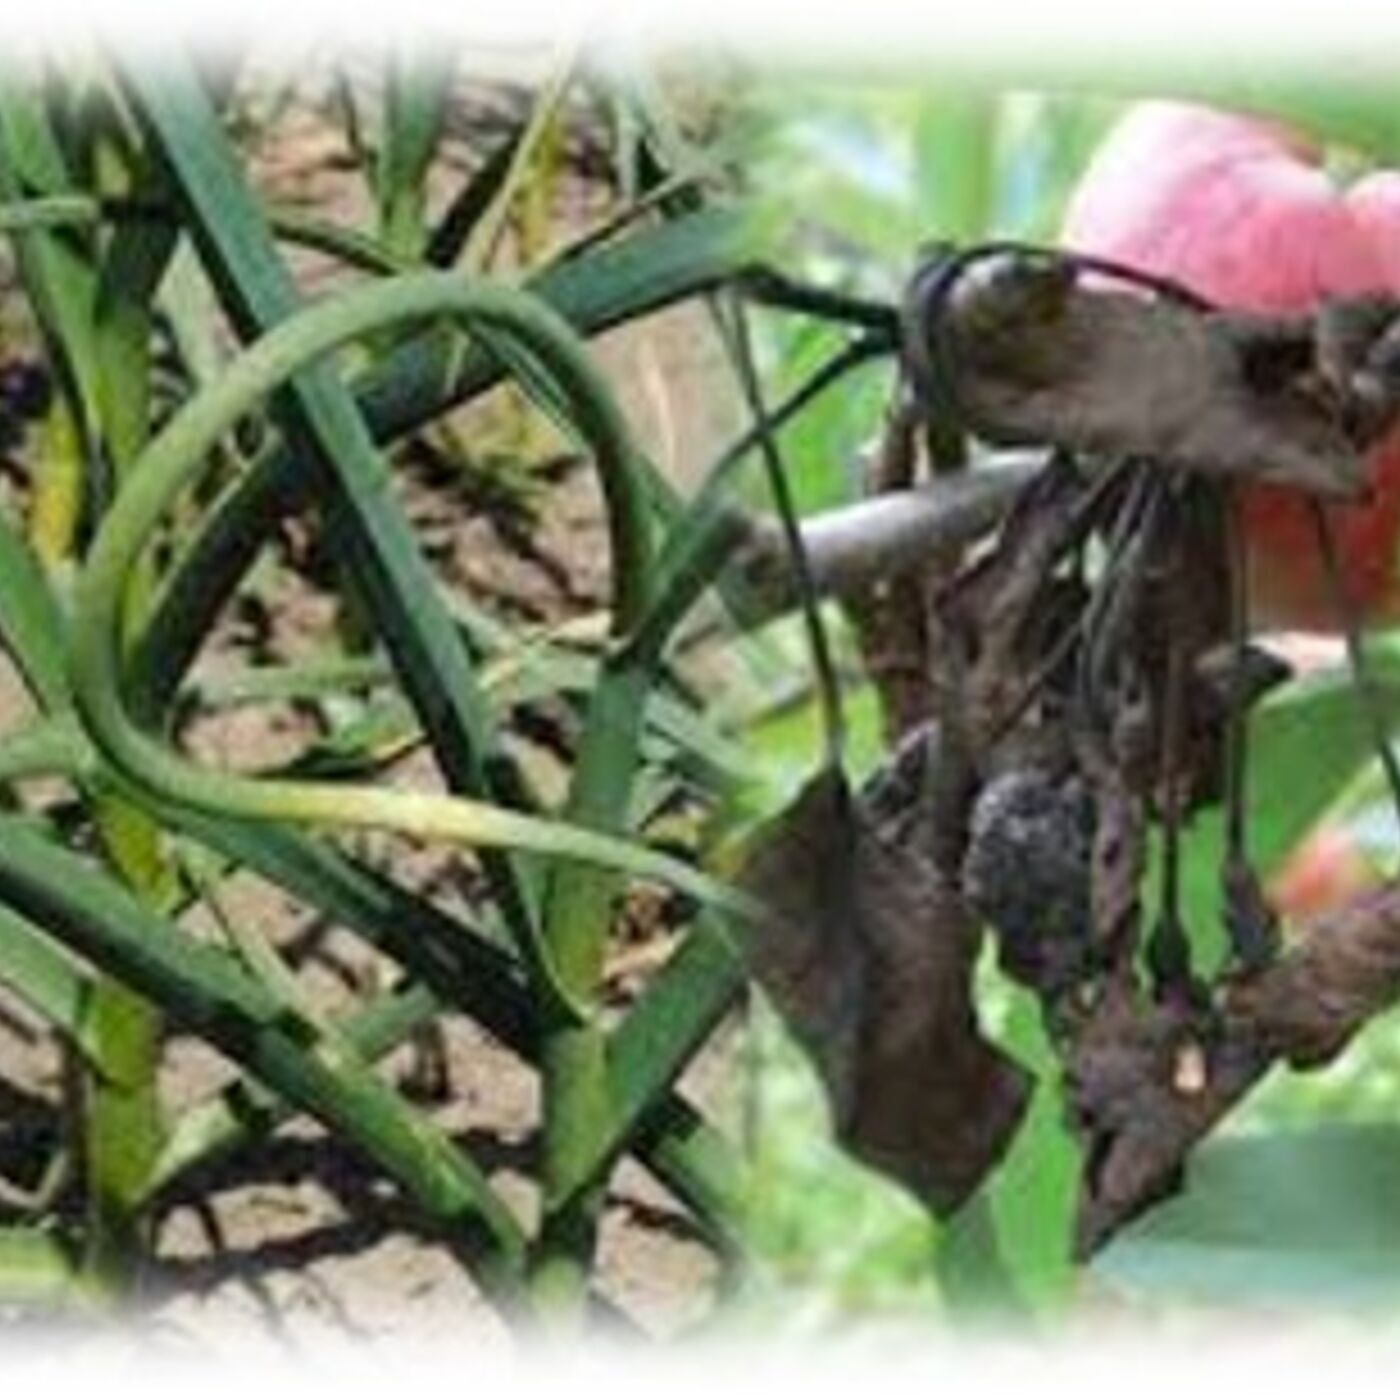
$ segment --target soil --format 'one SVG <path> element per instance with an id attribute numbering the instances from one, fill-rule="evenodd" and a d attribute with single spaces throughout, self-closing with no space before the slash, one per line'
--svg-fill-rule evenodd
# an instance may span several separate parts
<path id="1" fill-rule="evenodd" d="M 385 1181 L 306 1121 L 296 1119 L 273 1137 L 229 1159 L 165 1208 L 156 1222 L 152 1302 L 140 1321 L 177 1345 L 297 1348 L 319 1340 L 431 1334 L 507 1344 L 505 1331 L 456 1262 L 416 1230 Z M 507 621 L 557 622 L 596 611 L 607 594 L 607 558 L 597 494 L 585 470 L 558 468 L 552 443 L 527 437 L 543 467 L 529 482 L 511 481 L 534 509 L 533 551 L 522 551 L 498 515 L 482 508 L 480 476 L 454 477 L 404 464 L 398 476 L 405 503 L 446 586 Z M 600 339 L 597 348 L 640 438 L 664 470 L 684 489 L 727 440 L 739 414 L 701 310 L 676 309 Z M 430 1052 L 420 1040 L 384 1062 L 388 1078 L 430 1099 L 423 1105 L 486 1166 L 493 1183 L 527 1223 L 536 1205 L 529 1173 L 538 1108 L 535 1072 L 470 1022 L 451 1015 L 440 1022 L 445 1075 L 434 1085 Z M 602 1297 L 651 1335 L 673 1335 L 699 1322 L 710 1304 L 718 1267 L 677 1203 L 637 1165 L 624 1162 L 613 1180 L 599 1251 L 598 1286 Z M 341 1010 L 389 980 L 390 963 L 344 930 L 321 927 L 283 894 L 246 876 L 220 891 L 229 918 L 252 921 L 283 950 L 318 1009 Z M 335 128 L 308 102 L 292 104 L 254 151 L 254 176 L 267 195 L 364 228 L 373 214 Z M 234 604 L 215 633 L 200 669 L 209 675 L 246 662 L 250 643 L 278 657 L 296 656 L 330 640 L 337 610 L 329 593 L 279 564 L 261 605 Z M 59 1057 L 48 1033 L 12 1001 L 0 994 L 0 1094 L 0 1160 L 24 1128 L 49 1120 L 59 1092 Z M 286 759 L 315 731 L 314 717 L 291 707 L 249 707 L 197 725 L 187 737 L 204 760 L 246 769 Z M 206 1047 L 176 1034 L 171 1038 L 161 1083 L 165 1101 L 175 1110 L 227 1082 L 231 1068 Z M 462 896 L 454 856 L 381 842 L 366 844 L 397 878 L 450 904 Z M 723 1030 L 688 1072 L 685 1087 L 724 1121 L 733 1117 L 733 1027 Z M 498 394 L 452 421 L 468 442 L 522 433 L 511 405 Z M 570 181 L 561 195 L 552 234 L 588 226 L 600 197 L 585 181 Z M 28 706 L 12 670 L 0 663 L 0 730 L 11 727 Z M 627 951 L 633 968 L 663 962 L 669 931 L 654 924 Z M 392 782 L 434 784 L 431 760 L 416 751 L 394 770 Z M 293 260 L 310 295 L 333 277 L 323 258 L 299 255 Z M 462 175 L 450 159 L 438 171 L 445 188 Z M 621 1003 L 646 977 L 633 974 L 618 988 Z"/>

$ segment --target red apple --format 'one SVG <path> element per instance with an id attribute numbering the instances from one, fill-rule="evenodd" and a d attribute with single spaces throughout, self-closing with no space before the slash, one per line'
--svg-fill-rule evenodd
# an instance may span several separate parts
<path id="1" fill-rule="evenodd" d="M 1322 167 L 1320 150 L 1280 124 L 1195 105 L 1146 101 L 1130 108 L 1107 135 L 1072 194 L 1061 235 L 1065 247 L 1102 255 L 1178 281 L 1220 305 L 1268 313 L 1308 310 L 1324 297 L 1400 291 L 1400 172 L 1378 172 L 1343 191 Z M 1303 498 L 1286 488 L 1257 486 L 1244 496 L 1253 621 L 1262 628 L 1337 631 L 1341 624 Z M 1400 529 L 1400 430 L 1393 431 L 1370 452 L 1372 490 L 1365 501 L 1331 508 L 1347 591 L 1366 620 L 1400 616 L 1400 590 L 1396 576 L 1397 533 Z"/>

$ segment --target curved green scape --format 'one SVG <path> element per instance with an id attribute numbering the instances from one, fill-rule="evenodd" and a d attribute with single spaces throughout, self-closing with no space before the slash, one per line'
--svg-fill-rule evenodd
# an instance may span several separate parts
<path id="1" fill-rule="evenodd" d="M 409 835 L 574 859 L 665 882 L 703 901 L 740 913 L 751 912 L 747 900 L 683 862 L 614 837 L 467 799 L 333 784 L 254 780 L 200 768 L 134 725 L 124 703 L 120 653 L 121 617 L 125 584 L 168 505 L 203 470 L 210 451 L 239 418 L 298 372 L 352 340 L 408 321 L 462 320 L 510 338 L 544 367 L 568 406 L 572 420 L 592 447 L 604 492 L 614 556 L 613 630 L 621 637 L 645 614 L 653 571 L 649 510 L 625 423 L 580 340 L 559 317 L 529 293 L 473 282 L 451 273 L 424 272 L 403 275 L 352 291 L 288 320 L 239 357 L 221 380 L 185 406 L 141 455 L 94 541 L 76 589 L 72 673 L 76 706 L 97 748 L 127 781 L 169 802 L 220 815 L 330 826 L 384 827 Z"/>

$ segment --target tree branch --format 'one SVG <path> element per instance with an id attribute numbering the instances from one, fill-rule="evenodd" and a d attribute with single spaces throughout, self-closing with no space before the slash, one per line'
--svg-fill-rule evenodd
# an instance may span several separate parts
<path id="1" fill-rule="evenodd" d="M 1393 881 L 1307 923 L 1281 959 L 1257 972 L 1235 978 L 1224 989 L 1222 1020 L 1214 1034 L 1203 1031 L 1187 1008 L 1165 1004 L 1148 1012 L 1111 993 L 1095 1012 L 1075 1044 L 1068 1073 L 1076 1109 L 1096 1126 L 1104 1146 L 1094 1170 L 1086 1176 L 1078 1229 L 1080 1254 L 1089 1256 L 1129 1220 L 1175 1187 L 1189 1153 L 1278 1061 L 1299 1069 L 1313 1069 L 1334 1059 L 1369 1020 L 1400 1001 L 1400 881 Z"/>
<path id="2" fill-rule="evenodd" d="M 923 564 L 935 549 L 970 540 L 989 532 L 1018 493 L 1043 467 L 1047 454 L 1035 451 L 991 453 L 973 470 L 906 490 L 894 491 L 809 518 L 803 523 L 802 537 L 816 590 L 823 595 L 845 596 L 867 587 L 883 576 L 893 576 Z M 751 517 L 740 522 L 733 564 L 759 618 L 767 618 L 796 605 L 797 598 L 788 549 L 777 521 Z"/>

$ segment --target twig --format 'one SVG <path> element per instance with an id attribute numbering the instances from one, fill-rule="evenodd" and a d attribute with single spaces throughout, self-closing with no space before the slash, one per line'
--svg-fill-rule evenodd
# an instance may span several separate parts
<path id="1" fill-rule="evenodd" d="M 814 587 L 819 594 L 842 596 L 854 593 L 881 578 L 911 570 L 926 562 L 931 552 L 948 545 L 973 541 L 993 528 L 1019 491 L 1042 469 L 1046 455 L 1034 452 L 1007 452 L 986 459 L 985 468 L 907 490 L 897 491 L 810 517 L 803 523 L 802 538 Z M 759 616 L 770 616 L 796 605 L 796 592 L 778 522 L 752 517 L 738 526 L 742 537 L 734 559 Z"/>
<path id="2" fill-rule="evenodd" d="M 1132 1098 L 1114 1105 L 1116 1120 L 1104 1143 L 1101 1161 L 1082 1202 L 1076 1240 L 1081 1257 L 1090 1255 L 1145 1207 L 1174 1189 L 1189 1153 L 1279 1060 L 1301 1070 L 1332 1061 L 1371 1018 L 1390 1008 L 1400 996 L 1400 882 L 1394 881 L 1308 923 L 1289 952 L 1262 970 L 1237 977 L 1227 985 L 1220 1031 L 1205 1045 L 1196 1040 L 1191 1011 L 1164 1005 L 1147 1014 L 1106 1006 L 1079 1045 L 1071 1077 L 1083 1085 L 1111 1055 L 1124 1082 L 1133 1083 Z M 1200 1078 L 1178 1073 L 1185 1049 L 1204 1058 Z"/>
<path id="3" fill-rule="evenodd" d="M 829 640 L 818 609 L 818 597 L 812 577 L 799 520 L 784 467 L 758 381 L 748 323 L 742 302 L 735 298 L 730 301 L 733 346 L 741 384 L 759 432 L 759 444 L 778 516 L 793 581 L 806 626 L 821 711 L 827 766 L 835 769 L 842 760 L 845 738 L 844 713 Z"/>

